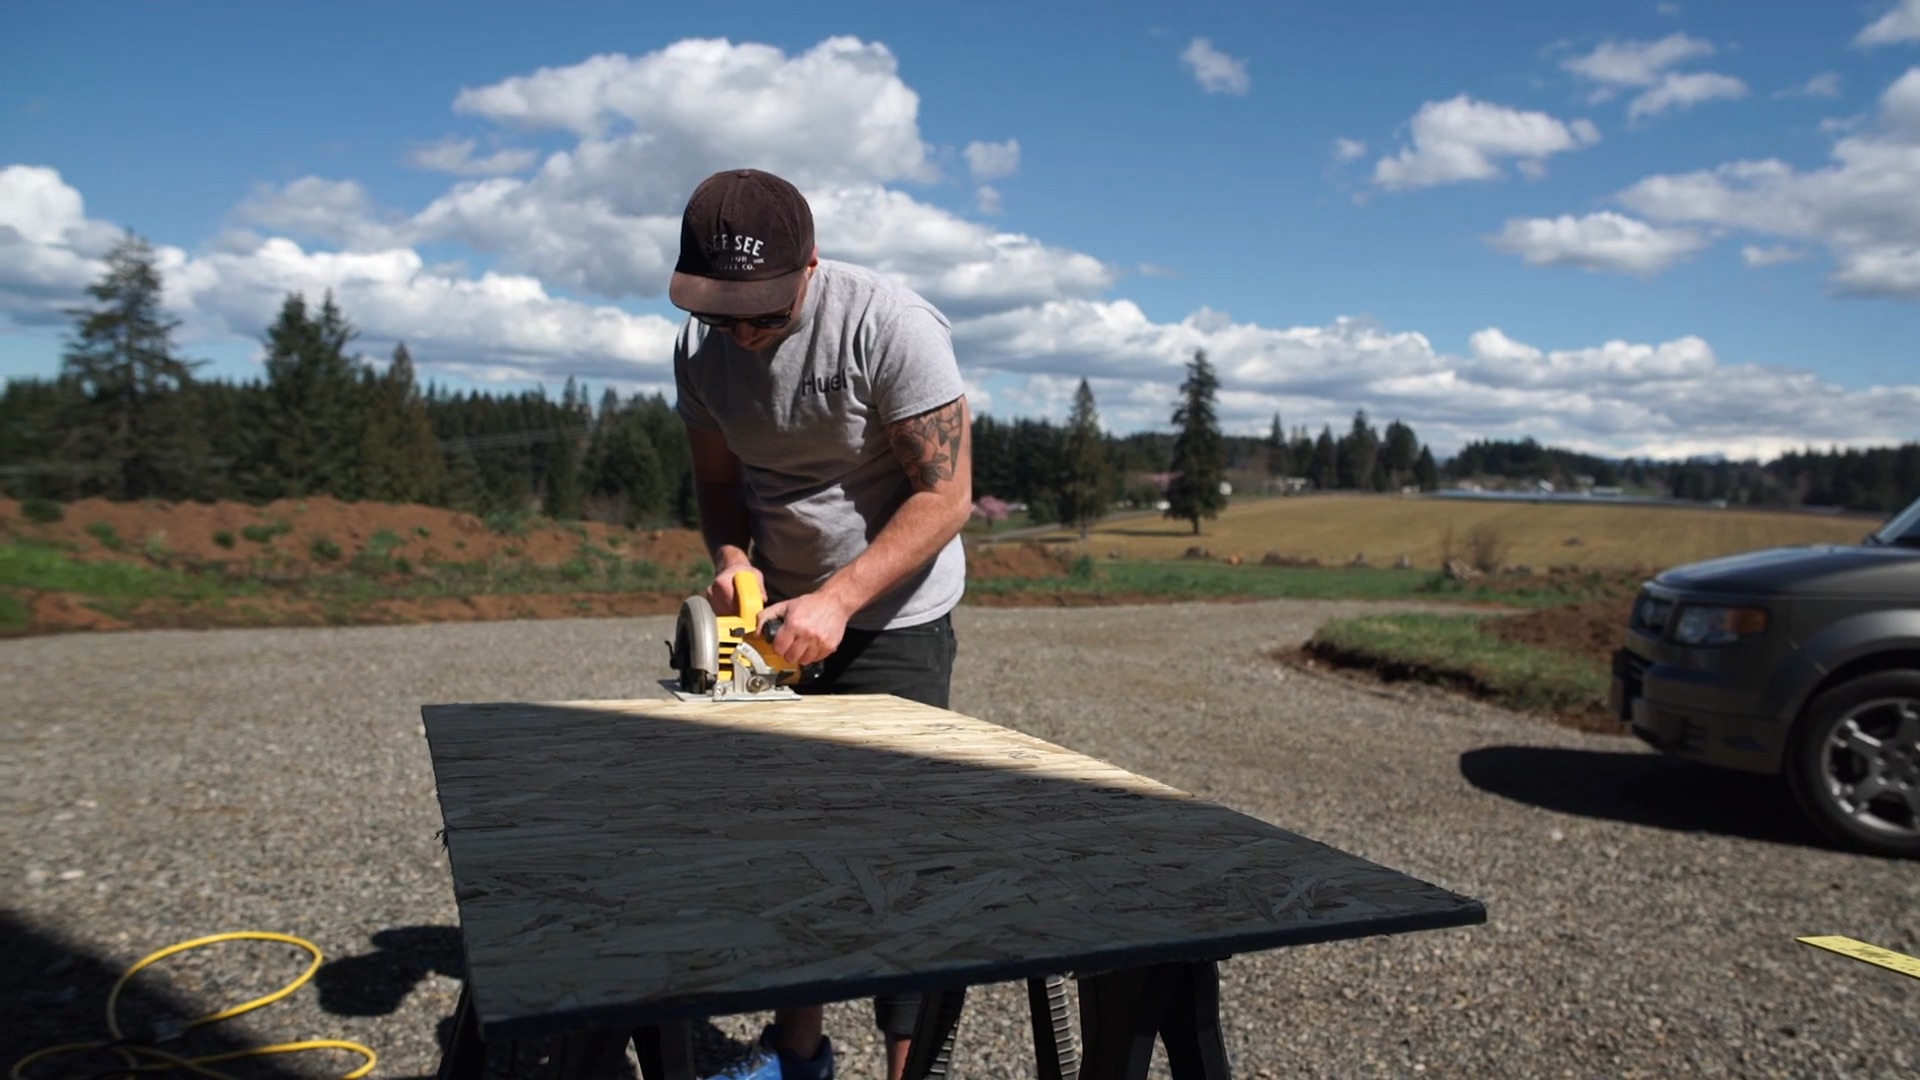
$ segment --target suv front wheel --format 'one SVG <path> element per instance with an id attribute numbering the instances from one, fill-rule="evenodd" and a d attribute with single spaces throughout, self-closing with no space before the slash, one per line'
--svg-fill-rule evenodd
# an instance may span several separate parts
<path id="1" fill-rule="evenodd" d="M 1920 670 L 1894 670 L 1874 673 L 1847 681 L 1820 694 L 1808 706 L 1796 728 L 1786 764 L 1787 776 L 1796 799 L 1817 827 L 1834 841 L 1853 848 L 1896 857 L 1920 858 Z"/>

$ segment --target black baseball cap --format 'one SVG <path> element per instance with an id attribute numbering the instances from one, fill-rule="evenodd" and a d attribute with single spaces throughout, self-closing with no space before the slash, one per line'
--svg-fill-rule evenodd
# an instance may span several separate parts
<path id="1" fill-rule="evenodd" d="M 733 169 L 712 174 L 694 190 L 683 215 L 680 256 L 670 282 L 669 297 L 674 305 L 689 312 L 747 317 L 779 312 L 792 304 L 816 245 L 811 208 L 796 187 L 779 176 L 756 169 Z"/>

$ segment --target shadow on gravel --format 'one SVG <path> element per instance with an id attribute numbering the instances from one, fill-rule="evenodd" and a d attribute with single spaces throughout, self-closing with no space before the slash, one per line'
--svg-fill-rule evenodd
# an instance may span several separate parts
<path id="1" fill-rule="evenodd" d="M 1768 842 L 1816 848 L 1830 847 L 1801 815 L 1782 779 L 1713 768 L 1650 753 L 1584 751 L 1575 749 L 1505 746 L 1468 751 L 1460 757 L 1462 777 L 1482 791 L 1549 810 L 1681 832 L 1706 832 Z"/>
<path id="2" fill-rule="evenodd" d="M 370 936 L 374 951 L 324 962 L 314 975 L 313 985 L 319 990 L 321 1008 L 330 1014 L 344 1016 L 384 1016 L 397 1012 L 408 995 L 430 974 L 464 979 L 464 954 L 458 926 L 412 926 L 384 929 Z M 743 1059 L 750 1048 L 709 1023 L 695 1023 L 693 1033 L 696 1062 L 711 1068 Z M 553 1039 L 539 1039 L 489 1056 L 519 1063 L 536 1060 L 552 1052 Z M 612 1057 L 596 1066 L 594 1076 L 613 1077 L 633 1074 Z M 450 1013 L 436 1024 L 436 1042 L 443 1053 L 451 1038 L 454 1018 Z M 388 1080 L 431 1080 L 421 1077 Z M 609 1052 L 618 1056 L 618 1047 Z"/>
<path id="3" fill-rule="evenodd" d="M 379 1016 L 394 1013 L 417 985 L 431 973 L 458 979 L 464 978 L 464 960 L 457 926 L 414 926 L 385 929 L 372 934 L 373 952 L 327 961 L 316 971 L 313 982 L 319 992 L 320 1006 L 329 1014 L 345 1016 Z"/>
<path id="4" fill-rule="evenodd" d="M 0 912 L 0 1045 L 9 1072 L 25 1057 L 50 1046 L 108 1040 L 106 1001 L 123 969 L 51 932 L 25 923 L 13 912 Z M 143 985 L 145 972 L 122 990 L 115 1009 L 124 1034 L 137 1040 L 158 1020 L 188 1020 L 231 1002 L 190 1002 Z M 27 1080 L 83 1077 L 125 1067 L 118 1055 L 95 1052 L 53 1056 L 35 1063 L 24 1073 Z M 193 1030 L 177 1042 L 167 1044 L 166 1051 L 184 1057 L 199 1057 L 246 1049 L 254 1044 L 229 1037 L 217 1022 Z M 276 1065 L 272 1056 L 225 1062 L 217 1068 L 245 1080 L 297 1080 L 298 1074 Z"/>

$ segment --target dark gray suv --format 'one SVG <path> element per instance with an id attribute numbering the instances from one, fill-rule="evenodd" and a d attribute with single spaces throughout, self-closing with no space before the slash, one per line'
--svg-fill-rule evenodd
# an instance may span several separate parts
<path id="1" fill-rule="evenodd" d="M 1646 582 L 1633 606 L 1624 646 L 1613 655 L 1612 701 L 1615 712 L 1644 741 L 1664 752 L 1719 766 L 1785 776 L 1798 803 L 1821 831 L 1842 845 L 1885 855 L 1920 858 L 1920 499 L 1856 545 L 1822 545 L 1771 549 L 1674 567 Z"/>

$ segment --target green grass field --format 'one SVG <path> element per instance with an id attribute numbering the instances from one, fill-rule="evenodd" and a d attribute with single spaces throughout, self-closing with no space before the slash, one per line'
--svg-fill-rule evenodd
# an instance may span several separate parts
<path id="1" fill-rule="evenodd" d="M 1592 724 L 1607 700 L 1608 672 L 1600 665 L 1581 657 L 1505 641 L 1480 631 L 1483 616 L 1410 613 L 1331 620 L 1316 633 L 1309 651 L 1343 662 L 1357 663 L 1392 677 L 1409 677 L 1465 690 L 1507 707 L 1579 718 L 1589 722 L 1588 726 L 1611 728 L 1612 724 Z"/>

